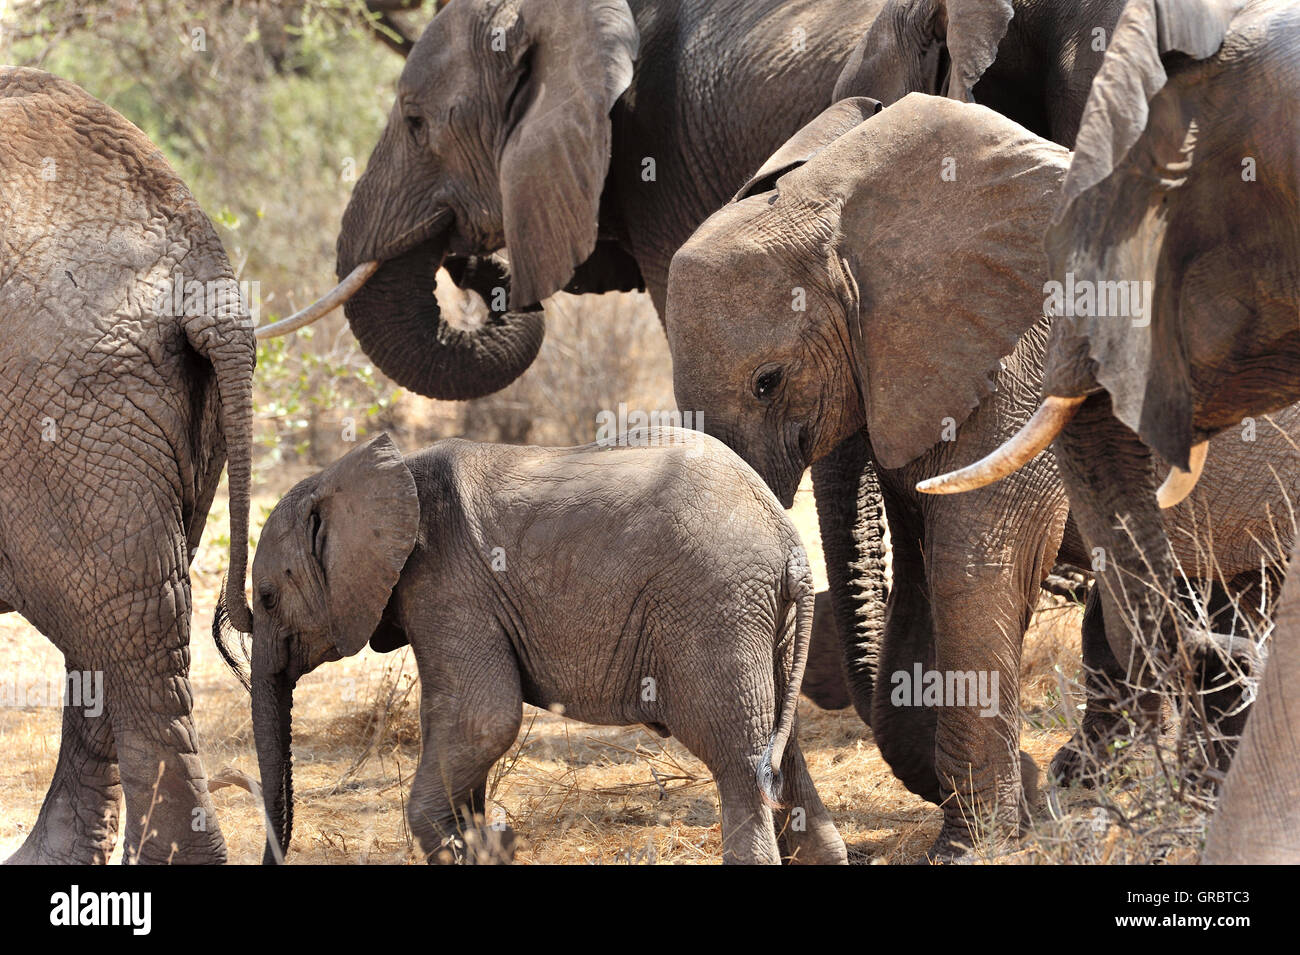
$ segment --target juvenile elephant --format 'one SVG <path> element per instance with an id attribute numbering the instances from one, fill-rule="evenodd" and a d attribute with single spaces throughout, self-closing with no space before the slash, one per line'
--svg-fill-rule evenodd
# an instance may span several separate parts
<path id="1" fill-rule="evenodd" d="M 292 489 L 268 517 L 254 560 L 253 718 L 272 840 L 286 851 L 292 831 L 290 712 L 295 681 L 321 663 L 357 653 L 369 640 L 402 635 L 411 643 L 420 673 L 422 750 L 408 805 L 409 823 L 424 853 L 437 858 L 482 811 L 489 768 L 517 739 L 523 703 L 562 708 L 573 719 L 613 725 L 646 724 L 662 735 L 676 735 L 713 773 L 721 800 L 724 862 L 846 862 L 845 848 L 815 790 L 796 741 L 796 705 L 812 627 L 813 598 L 810 572 L 797 532 L 757 476 L 720 443 L 696 432 L 659 429 L 631 434 L 626 445 L 552 449 L 479 444 L 453 438 L 404 457 L 384 434 Z M 794 807 L 802 811 L 797 825 L 787 821 Z"/>
<path id="2" fill-rule="evenodd" d="M 1084 537 L 1110 555 L 1102 592 L 1107 640 L 1116 657 L 1124 660 L 1136 643 L 1166 654 L 1180 639 L 1173 615 L 1157 594 L 1168 591 L 1176 569 L 1158 507 L 1185 493 L 1221 452 L 1211 437 L 1300 399 L 1300 175 L 1300 7 L 1272 0 L 1133 0 L 1121 19 L 1088 103 L 1074 161 L 1047 239 L 1053 279 L 1080 289 L 1125 283 L 1150 295 L 1151 309 L 1136 322 L 1079 311 L 1059 319 L 1047 356 L 1042 405 L 1029 428 L 997 453 L 941 482 L 951 491 L 983 485 L 1016 468 L 1052 441 Z M 1294 583 L 1290 583 L 1263 688 L 1224 795 L 1224 811 L 1212 827 L 1207 857 L 1211 861 L 1300 861 L 1300 755 L 1293 724 L 1296 646 Z M 1154 472 L 1176 469 L 1157 494 Z"/>
<path id="3" fill-rule="evenodd" d="M 252 326 L 221 243 L 187 189 L 140 130 L 69 82 L 33 69 L 2 69 L 0 76 L 0 341 L 0 414 L 7 426 L 0 453 L 0 611 L 20 612 L 63 652 L 68 673 L 102 681 L 103 709 L 65 705 L 57 767 L 37 821 L 11 862 L 85 863 L 107 861 L 116 841 L 120 800 L 126 802 L 125 859 L 142 862 L 222 862 L 226 854 L 199 756 L 188 677 L 191 595 L 188 574 L 228 454 L 231 554 L 225 608 L 234 622 L 250 625 L 244 594 L 251 449 L 251 380 L 255 359 Z"/>
<path id="4" fill-rule="evenodd" d="M 872 724 L 881 752 L 908 788 L 944 806 L 944 823 L 934 854 L 950 857 L 985 823 L 1008 832 L 1025 816 L 1037 769 L 1019 750 L 1019 649 L 1043 577 L 1057 556 L 1067 515 L 1066 497 L 1053 458 L 1044 455 L 996 486 L 959 499 L 920 495 L 914 484 L 999 444 L 1025 422 L 1037 400 L 1050 324 L 1043 314 L 1047 261 L 1040 242 L 1068 166 L 1069 153 L 983 107 L 914 93 L 846 131 L 842 103 L 800 133 L 803 163 L 789 164 L 710 218 L 675 256 L 670 277 L 667 322 L 679 406 L 704 412 L 705 427 L 737 450 L 788 504 L 805 467 L 856 430 L 863 433 L 880 474 L 893 545 L 894 567 Z M 910 684 L 916 671 L 939 674 L 945 693 L 932 702 Z M 1281 506 L 1282 489 L 1256 469 L 1250 491 Z M 1245 534 L 1249 512 L 1227 513 L 1217 523 L 1220 535 Z M 1222 497 L 1240 496 L 1243 481 L 1225 461 Z M 1288 467 L 1289 436 L 1274 436 L 1269 454 Z M 1195 544 L 1179 534 L 1188 568 L 1197 568 Z M 1258 565 L 1258 553 L 1243 546 L 1243 570 Z M 1199 519 L 1189 503 L 1183 512 L 1190 527 Z M 1060 554 L 1086 567 L 1088 554 Z M 823 122 L 825 145 L 815 146 Z"/>

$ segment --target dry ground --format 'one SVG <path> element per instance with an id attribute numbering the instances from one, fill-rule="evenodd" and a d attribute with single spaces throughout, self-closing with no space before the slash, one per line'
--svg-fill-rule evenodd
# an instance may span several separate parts
<path id="1" fill-rule="evenodd" d="M 517 747 L 496 767 L 490 786 L 491 813 L 503 813 L 521 838 L 518 860 L 526 863 L 717 862 L 721 853 L 716 793 L 703 766 L 673 740 L 661 740 L 640 728 L 591 727 L 528 706 Z M 411 841 L 404 822 L 404 800 L 419 748 L 414 662 L 407 649 L 383 656 L 367 649 L 353 659 L 323 667 L 300 682 L 295 699 L 296 826 L 290 860 L 296 863 L 400 863 L 410 859 Z M 856 862 L 908 862 L 927 850 L 939 827 L 938 809 L 906 791 L 881 759 L 868 730 L 852 711 L 826 712 L 802 701 L 800 737 L 811 772 Z M 216 655 L 209 633 L 212 608 L 226 560 L 225 491 L 222 487 L 194 569 L 193 678 L 203 757 L 210 774 L 226 766 L 257 775 L 247 697 Z M 18 847 L 35 818 L 53 771 L 59 745 L 60 714 L 55 707 L 0 708 L 0 859 Z M 1043 769 L 1066 737 L 1057 670 L 1071 680 L 1078 672 L 1078 611 L 1069 606 L 1040 610 L 1027 642 L 1022 678 L 1026 719 L 1021 743 Z M 61 671 L 61 657 L 51 644 L 14 614 L 0 618 L 0 674 L 21 674 L 28 680 Z M 213 793 L 233 863 L 259 861 L 264 833 L 253 797 L 242 789 L 225 788 Z M 1057 821 L 1046 844 L 1036 839 L 989 854 L 1004 862 L 1059 861 L 1077 857 L 1075 830 Z M 811 490 L 805 485 L 794 513 L 819 576 L 822 569 Z M 1127 851 L 1102 824 L 1102 849 L 1089 858 L 1144 859 L 1154 850 Z M 254 500 L 254 527 L 259 527 L 276 498 L 266 493 Z"/>

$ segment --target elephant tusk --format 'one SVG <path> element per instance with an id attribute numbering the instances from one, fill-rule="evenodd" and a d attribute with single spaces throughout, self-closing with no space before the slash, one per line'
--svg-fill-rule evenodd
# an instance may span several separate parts
<path id="1" fill-rule="evenodd" d="M 1087 396 L 1073 397 L 1048 396 L 1030 419 L 1017 433 L 988 455 L 967 467 L 922 481 L 915 486 L 918 491 L 934 494 L 952 494 L 982 488 L 1006 477 L 1025 465 L 1050 444 L 1075 414 Z"/>
<path id="2" fill-rule="evenodd" d="M 1163 509 L 1175 506 L 1189 495 L 1201 476 L 1208 453 L 1208 441 L 1204 441 L 1191 447 L 1189 458 L 1190 471 L 1184 471 L 1180 468 L 1173 467 L 1157 491 L 1157 500 L 1159 507 Z"/>
<path id="3" fill-rule="evenodd" d="M 261 340 L 286 334 L 297 330 L 318 320 L 344 303 L 363 286 L 379 267 L 381 263 L 377 260 L 360 264 L 327 294 L 312 304 L 288 317 L 272 324 L 261 326 L 254 331 L 256 339 Z"/>

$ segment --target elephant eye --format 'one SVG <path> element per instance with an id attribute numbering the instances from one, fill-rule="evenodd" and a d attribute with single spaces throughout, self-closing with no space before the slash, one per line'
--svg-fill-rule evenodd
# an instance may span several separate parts
<path id="1" fill-rule="evenodd" d="M 405 117 L 408 129 L 413 137 L 418 141 L 423 130 L 424 125 L 424 121 L 423 117 L 417 114 L 410 114 Z"/>
<path id="2" fill-rule="evenodd" d="M 783 375 L 782 369 L 778 367 L 764 370 L 755 378 L 752 391 L 755 397 L 761 400 L 765 400 L 773 396 L 781 384 Z"/>
<path id="3" fill-rule="evenodd" d="M 259 599 L 262 606 L 266 611 L 273 611 L 277 603 L 277 594 L 273 588 L 268 586 L 261 589 L 259 593 Z"/>

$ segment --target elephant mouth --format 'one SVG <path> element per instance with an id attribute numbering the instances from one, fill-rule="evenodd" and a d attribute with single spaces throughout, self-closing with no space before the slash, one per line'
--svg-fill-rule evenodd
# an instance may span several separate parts
<path id="1" fill-rule="evenodd" d="M 809 428 L 805 426 L 798 426 L 787 432 L 783 450 L 774 467 L 759 472 L 781 504 L 787 510 L 793 507 L 795 497 L 811 459 L 813 437 Z"/>

